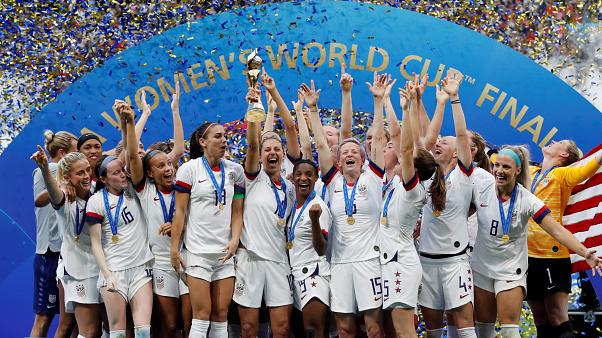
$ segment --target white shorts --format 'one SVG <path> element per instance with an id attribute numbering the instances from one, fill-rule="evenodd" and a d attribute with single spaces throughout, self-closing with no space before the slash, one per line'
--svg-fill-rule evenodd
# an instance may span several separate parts
<path id="1" fill-rule="evenodd" d="M 337 313 L 356 313 L 371 309 L 382 307 L 382 299 L 383 293 L 381 275 L 381 268 L 379 258 L 375 258 L 366 261 L 346 263 L 331 263 L 331 311 Z"/>
<path id="2" fill-rule="evenodd" d="M 182 295 L 189 293 L 189 289 L 185 283 L 178 275 L 176 271 L 172 269 L 170 270 L 164 270 L 153 268 L 153 292 L 157 295 L 167 297 L 178 298 Z"/>
<path id="3" fill-rule="evenodd" d="M 239 248 L 236 257 L 236 278 L 233 301 L 242 306 L 253 308 L 261 308 L 262 296 L 267 307 L 275 307 L 289 305 L 293 303 L 293 299 L 292 284 L 293 280 L 290 267 L 287 263 L 283 263 L 266 260 L 261 258 L 255 254 L 244 249 Z"/>
<path id="4" fill-rule="evenodd" d="M 141 289 L 145 285 L 150 282 L 152 282 L 153 270 L 149 261 L 148 263 L 128 269 L 115 271 L 110 271 L 114 279 L 115 279 L 117 291 L 129 303 L 135 295 L 137 291 Z M 99 276 L 97 285 L 99 289 L 101 289 L 108 286 L 102 272 Z"/>
<path id="5" fill-rule="evenodd" d="M 406 308 L 415 308 L 418 301 L 418 293 L 422 277 L 422 267 L 418 261 L 411 265 L 400 263 L 400 261 L 404 261 L 402 257 L 381 266 L 381 272 L 383 284 L 383 309 Z"/>
<path id="6" fill-rule="evenodd" d="M 326 305 L 330 307 L 330 276 L 313 275 L 302 280 L 294 280 L 294 305 L 298 310 L 302 310 L 310 300 L 316 298 Z"/>
<path id="7" fill-rule="evenodd" d="M 76 303 L 81 304 L 98 304 L 102 303 L 101 296 L 98 288 L 97 287 L 98 276 L 93 277 L 81 280 L 76 279 L 68 275 L 64 275 L 61 279 L 63 285 L 64 291 L 65 311 L 68 313 L 74 313 Z"/>
<path id="8" fill-rule="evenodd" d="M 493 293 L 497 296 L 498 293 L 503 291 L 510 290 L 517 287 L 522 287 L 523 291 L 523 299 L 526 295 L 526 274 L 523 274 L 523 276 L 517 280 L 508 281 L 504 280 L 497 280 L 486 276 L 475 271 L 474 272 L 474 285 L 479 288 L 489 292 Z"/>
<path id="9" fill-rule="evenodd" d="M 223 263 L 219 262 L 219 258 L 225 254 L 203 255 L 195 254 L 183 249 L 182 254 L 185 266 L 185 273 L 190 276 L 210 282 L 219 280 L 235 276 L 235 271 L 234 258 L 232 257 Z"/>
<path id="10" fill-rule="evenodd" d="M 433 259 L 420 256 L 420 260 L 422 267 L 422 282 L 418 296 L 418 303 L 422 306 L 436 310 L 448 310 L 456 308 L 471 302 L 473 297 L 473 278 L 471 269 L 466 254 L 452 257 L 439 259 Z"/>

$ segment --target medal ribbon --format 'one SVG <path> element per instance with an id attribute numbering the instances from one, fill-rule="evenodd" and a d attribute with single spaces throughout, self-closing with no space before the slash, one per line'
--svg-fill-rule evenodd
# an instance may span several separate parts
<path id="1" fill-rule="evenodd" d="M 286 186 L 285 180 L 281 177 L 280 179 L 282 186 L 282 190 L 284 193 L 284 199 L 282 202 L 280 199 L 279 192 L 278 194 L 278 189 L 274 183 L 273 181 L 272 183 L 272 189 L 274 193 L 277 204 L 277 213 L 279 218 L 284 219 L 285 217 L 287 207 Z"/>
<path id="2" fill-rule="evenodd" d="M 382 215 L 382 217 L 384 217 L 386 218 L 388 214 L 388 209 L 390 201 L 395 190 L 395 188 L 393 188 L 388 194 L 384 204 Z"/>
<path id="3" fill-rule="evenodd" d="M 358 182 L 360 177 L 358 177 L 355 182 L 350 197 L 348 195 L 348 189 L 347 182 L 346 178 L 343 178 L 343 188 L 345 203 L 345 210 L 348 217 L 351 217 L 353 214 L 353 207 L 355 199 L 355 195 Z"/>
<path id="4" fill-rule="evenodd" d="M 498 196 L 498 203 L 500 214 L 502 224 L 503 234 L 506 235 L 509 233 L 510 224 L 511 220 L 517 193 L 517 188 L 516 184 L 512 192 L 508 212 L 505 216 L 504 214 L 502 198 Z"/>
<path id="5" fill-rule="evenodd" d="M 165 201 L 162 193 L 157 188 L 157 195 L 159 199 L 163 213 L 164 223 L 172 222 L 175 206 L 175 200 L 174 191 L 171 192 L 171 200 L 169 210 L 169 214 L 167 210 Z"/>
<path id="6" fill-rule="evenodd" d="M 223 163 L 220 159 L 219 163 L 221 177 L 221 181 L 219 186 L 218 184 L 212 169 L 209 164 L 206 158 L 203 155 L 202 160 L 202 161 L 207 172 L 213 184 L 213 185 L 218 197 L 218 201 L 222 200 L 223 193 L 225 185 L 225 171 Z"/>
<path id="7" fill-rule="evenodd" d="M 123 191 L 119 194 L 119 199 L 116 206 L 115 216 L 113 217 L 110 210 L 110 205 L 108 199 L 108 193 L 107 188 L 103 189 L 103 196 L 105 205 L 105 209 L 109 220 L 109 224 L 113 235 L 117 235 L 117 228 L 119 220 L 119 215 L 121 207 L 123 202 L 124 196 Z"/>
<path id="8" fill-rule="evenodd" d="M 295 208 L 293 208 L 292 217 L 291 216 L 292 224 L 292 225 L 289 230 L 288 241 L 291 242 L 294 240 L 295 236 L 294 232 L 299 221 L 305 209 L 309 203 L 310 202 L 314 199 L 316 195 L 315 191 L 312 191 L 305 201 L 301 209 L 300 209 L 298 217 L 295 220 L 296 208 L 297 210 L 296 205 L 298 205 L 298 201 L 295 201 Z"/>
<path id="9" fill-rule="evenodd" d="M 76 201 L 76 205 L 75 234 L 77 238 L 81 233 L 83 229 L 84 223 L 85 225 L 86 215 L 85 217 L 86 213 L 87 201 L 84 207 L 83 214 L 82 218 L 80 223 L 80 212 L 79 206 Z"/>
<path id="10" fill-rule="evenodd" d="M 539 185 L 551 171 L 558 167 L 557 166 L 553 166 L 547 170 L 542 174 L 541 173 L 541 169 L 537 172 L 532 182 L 530 189 L 531 193 L 535 193 L 536 190 Z M 541 178 L 538 177 L 542 176 L 541 177 Z"/>

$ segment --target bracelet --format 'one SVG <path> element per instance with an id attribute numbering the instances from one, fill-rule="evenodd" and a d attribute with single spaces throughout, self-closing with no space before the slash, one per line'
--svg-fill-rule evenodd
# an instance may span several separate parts
<path id="1" fill-rule="evenodd" d="M 453 100 L 452 99 L 451 104 L 460 104 L 461 103 L 459 99 L 455 99 L 457 100 Z"/>

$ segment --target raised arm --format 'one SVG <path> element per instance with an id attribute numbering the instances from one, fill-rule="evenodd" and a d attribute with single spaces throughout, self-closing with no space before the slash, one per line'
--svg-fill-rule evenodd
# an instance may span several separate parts
<path id="1" fill-rule="evenodd" d="M 59 205 L 63 200 L 65 196 L 64 192 L 60 188 L 58 183 L 55 178 L 51 175 L 48 164 L 48 159 L 46 154 L 43 148 L 39 144 L 37 147 L 38 151 L 31 156 L 30 158 L 34 160 L 40 169 L 46 188 L 47 194 L 51 203 L 54 205 Z"/>
<path id="2" fill-rule="evenodd" d="M 431 122 L 425 108 L 423 99 L 419 104 L 419 111 L 420 115 L 419 122 L 420 137 L 424 137 L 426 135 L 428 127 Z M 414 74 L 414 83 L 416 87 L 420 92 L 420 96 L 422 97 L 424 92 L 425 92 L 429 77 L 427 73 L 420 79 L 418 74 Z"/>
<path id="3" fill-rule="evenodd" d="M 402 122 L 401 132 L 403 136 L 401 139 L 399 161 L 401 165 L 402 177 L 403 182 L 406 183 L 412 179 L 415 173 L 413 162 L 413 153 L 415 140 L 414 133 L 413 120 L 410 116 L 410 112 L 406 108 L 403 115 Z M 407 104 L 409 100 L 408 96 L 411 95 L 407 92 L 411 90 L 408 85 L 407 90 L 399 90 L 400 98 L 400 103 L 402 107 Z M 415 110 L 417 108 L 411 108 Z"/>
<path id="4" fill-rule="evenodd" d="M 177 77 L 175 84 L 175 93 L 173 93 L 172 98 L 171 106 L 173 122 L 173 128 L 174 146 L 168 155 L 169 159 L 175 164 L 179 162 L 180 158 L 184 155 L 185 150 L 184 137 L 184 133 L 183 126 L 179 110 L 180 88 L 179 77 Z"/>
<path id="5" fill-rule="evenodd" d="M 151 111 L 150 106 L 146 101 L 146 92 L 143 90 L 141 94 L 141 99 L 142 113 L 135 125 L 135 129 L 136 141 L 136 145 L 137 147 L 140 140 L 146 124 L 151 114 Z"/>
<path id="6" fill-rule="evenodd" d="M 340 141 L 353 137 L 352 132 L 352 121 L 353 117 L 352 106 L 352 99 L 351 92 L 353 85 L 353 79 L 350 74 L 345 72 L 345 65 L 343 62 L 341 65 L 341 75 L 340 84 L 342 95 L 341 118 L 341 122 Z"/>
<path id="7" fill-rule="evenodd" d="M 467 131 L 465 118 L 460 101 L 459 94 L 459 88 L 463 79 L 463 75 L 456 70 L 450 69 L 448 72 L 447 76 L 442 82 L 444 91 L 449 95 L 451 102 L 454 122 L 456 137 L 456 143 L 458 159 L 464 165 L 469 167 L 472 163 L 472 158 L 469 137 Z"/>
<path id="8" fill-rule="evenodd" d="M 332 159 L 324 130 L 320 118 L 317 105 L 320 94 L 320 90 L 315 91 L 315 86 L 313 80 L 311 82 L 311 88 L 304 84 L 302 84 L 301 89 L 304 95 L 306 104 L 307 104 L 310 110 L 310 119 L 313 131 L 314 131 L 314 137 L 318 154 L 318 160 L 323 174 L 332 168 L 334 164 Z"/>
<path id="9" fill-rule="evenodd" d="M 373 121 L 374 133 L 370 157 L 379 168 L 384 168 L 384 150 L 386 139 L 384 133 L 383 99 L 387 84 L 388 74 L 384 74 L 378 75 L 375 71 L 374 73 L 373 84 L 366 82 L 374 99 L 374 114 Z"/>
<path id="10" fill-rule="evenodd" d="M 262 134 L 273 131 L 274 127 L 274 117 L 277 106 L 276 103 L 268 92 L 266 90 L 266 98 L 268 109 L 266 116 L 266 120 L 265 120 Z"/>
<path id="11" fill-rule="evenodd" d="M 303 105 L 304 99 L 302 90 L 298 88 L 297 92 L 298 96 L 298 100 L 296 102 L 292 102 L 297 118 L 298 125 L 299 129 L 299 140 L 301 147 L 301 154 L 304 159 L 312 159 L 313 156 L 312 151 L 310 135 L 309 130 L 303 109 Z"/>
<path id="12" fill-rule="evenodd" d="M 446 104 L 449 99 L 449 95 L 445 91 L 441 89 L 439 85 L 436 85 L 436 107 L 434 115 L 432 120 L 428 128 L 424 141 L 426 149 L 430 151 L 436 143 L 441 129 L 444 117 L 445 108 Z"/>
<path id="13" fill-rule="evenodd" d="M 386 115 L 386 119 L 389 130 L 390 136 L 393 143 L 395 149 L 399 149 L 400 143 L 401 129 L 399 125 L 393 105 L 391 101 L 390 96 L 391 91 L 397 80 L 395 79 L 391 79 L 391 76 L 389 75 L 387 80 L 387 84 L 384 95 L 383 100 L 384 104 L 384 108 Z"/>
<path id="14" fill-rule="evenodd" d="M 262 84 L 270 94 L 276 103 L 285 129 L 285 135 L 287 142 L 287 154 L 291 157 L 295 159 L 301 158 L 301 153 L 295 121 L 290 112 L 285 102 L 281 96 L 276 86 L 274 79 L 268 75 L 264 68 L 262 72 Z"/>
<path id="15" fill-rule="evenodd" d="M 246 135 L 247 147 L 247 151 L 244 163 L 244 168 L 247 173 L 257 173 L 260 169 L 260 140 L 261 124 L 257 122 L 247 121 L 247 130 Z M 260 102 L 260 91 L 257 85 L 253 88 L 249 87 L 246 98 L 247 102 Z"/>
<path id="16" fill-rule="evenodd" d="M 549 213 L 543 219 L 540 224 L 542 228 L 559 242 L 573 252 L 585 258 L 592 269 L 593 274 L 597 269 L 602 277 L 602 260 L 595 255 L 596 251 L 595 249 L 588 249 L 580 242 L 577 239 L 570 231 L 556 221 L 554 219 Z"/>
<path id="17" fill-rule="evenodd" d="M 135 187 L 144 179 L 144 171 L 142 161 L 138 154 L 138 146 L 134 123 L 134 112 L 126 102 L 118 101 L 116 103 L 118 112 L 122 121 L 125 126 L 125 151 L 132 182 Z"/>

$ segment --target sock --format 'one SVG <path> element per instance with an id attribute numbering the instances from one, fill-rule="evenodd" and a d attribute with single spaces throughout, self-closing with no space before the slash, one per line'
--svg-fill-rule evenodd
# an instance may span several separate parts
<path id="1" fill-rule="evenodd" d="M 212 338 L 228 338 L 228 322 L 217 322 L 211 321 L 210 324 L 209 337 Z"/>
<path id="2" fill-rule="evenodd" d="M 486 323 L 475 321 L 476 325 L 477 337 L 482 338 L 493 338 L 496 336 L 495 329 L 495 323 Z"/>
<path id="3" fill-rule="evenodd" d="M 458 338 L 458 329 L 456 326 L 452 325 L 448 325 L 447 328 L 447 338 Z"/>
<path id="4" fill-rule="evenodd" d="M 232 338 L 240 338 L 241 336 L 241 328 L 239 324 L 229 324 L 228 327 L 228 336 Z"/>
<path id="5" fill-rule="evenodd" d="M 519 331 L 519 327 L 518 325 L 504 324 L 505 325 L 501 325 L 501 330 L 500 332 L 501 338 L 521 338 Z"/>
<path id="6" fill-rule="evenodd" d="M 441 329 L 429 330 L 427 330 L 427 338 L 441 338 L 443 334 L 443 328 L 439 328 Z"/>
<path id="7" fill-rule="evenodd" d="M 536 325 L 537 333 L 537 337 L 540 338 L 546 337 L 550 337 L 553 335 L 552 330 L 552 326 L 548 323 L 540 325 Z"/>
<path id="8" fill-rule="evenodd" d="M 569 321 L 567 321 L 557 326 L 551 327 L 551 332 L 554 332 L 556 337 L 561 338 L 573 338 L 575 337 L 573 332 L 572 327 Z"/>
<path id="9" fill-rule="evenodd" d="M 103 330 L 102 333 L 101 338 L 110 338 L 110 333 Z"/>
<path id="10" fill-rule="evenodd" d="M 134 330 L 135 338 L 150 338 L 151 326 L 149 325 L 143 325 L 141 326 L 135 326 Z"/>
<path id="11" fill-rule="evenodd" d="M 477 338 L 476 332 L 474 327 L 467 327 L 465 328 L 457 329 L 457 333 L 459 338 Z"/>
<path id="12" fill-rule="evenodd" d="M 192 319 L 192 323 L 190 331 L 189 338 L 206 338 L 209 329 L 210 323 L 209 321 L 205 320 Z"/>
<path id="13" fill-rule="evenodd" d="M 77 338 L 85 338 L 83 335 L 79 334 L 78 334 Z"/>
<path id="14" fill-rule="evenodd" d="M 115 331 L 110 331 L 109 336 L 111 338 L 125 338 L 126 336 L 126 330 L 113 330 Z"/>

